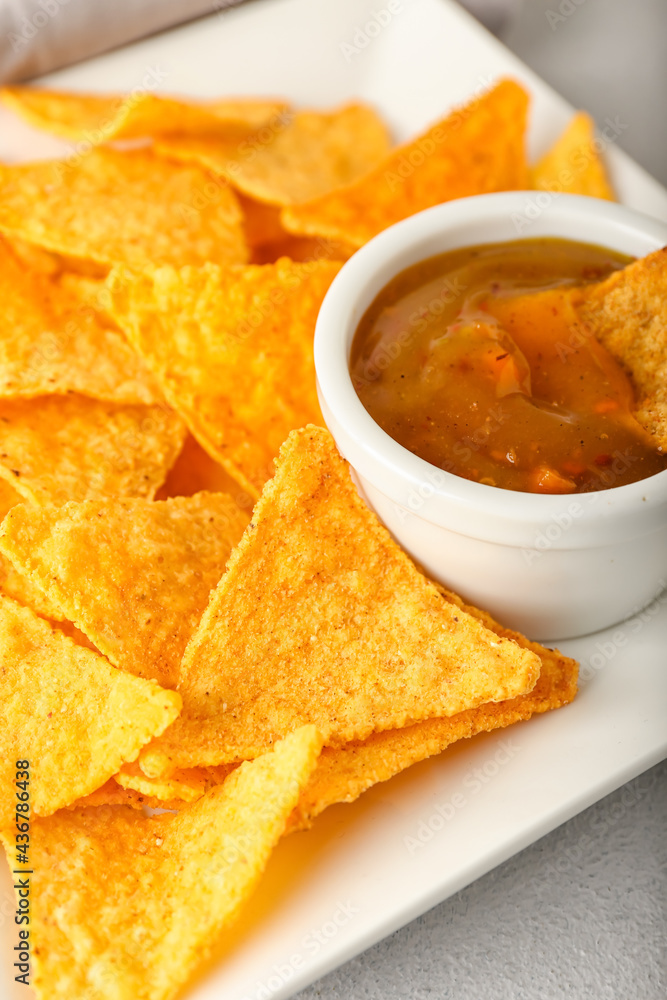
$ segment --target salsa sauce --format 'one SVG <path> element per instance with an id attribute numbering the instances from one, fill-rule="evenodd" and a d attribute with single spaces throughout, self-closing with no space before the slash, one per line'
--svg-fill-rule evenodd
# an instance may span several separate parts
<path id="1" fill-rule="evenodd" d="M 352 345 L 350 368 L 357 395 L 371 416 L 397 442 L 435 466 L 479 483 L 523 492 L 576 493 L 619 486 L 651 476 L 667 468 L 667 460 L 633 416 L 634 389 L 624 370 L 579 321 L 572 299 L 572 288 L 601 280 L 633 259 L 599 247 L 561 239 L 535 239 L 463 248 L 430 258 L 400 273 L 380 292 L 359 323 Z"/>

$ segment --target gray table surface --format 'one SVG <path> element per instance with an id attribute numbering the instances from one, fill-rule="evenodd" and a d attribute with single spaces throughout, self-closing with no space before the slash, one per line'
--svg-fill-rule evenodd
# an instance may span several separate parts
<path id="1" fill-rule="evenodd" d="M 667 760 L 643 774 L 412 923 L 299 994 L 299 1000 L 502 1000 L 666 1000 L 667 988 Z"/>
<path id="2" fill-rule="evenodd" d="M 663 762 L 595 805 L 436 908 L 299 994 L 300 1000 L 558 1000 L 667 1000 L 667 762 Z M 663 183 L 667 183 L 667 57 L 667 0 L 525 0 L 469 0 L 465 4 L 530 65 L 576 106 L 588 109 L 601 123 L 607 115 L 620 115 L 631 124 L 621 141 L 629 153 Z"/>

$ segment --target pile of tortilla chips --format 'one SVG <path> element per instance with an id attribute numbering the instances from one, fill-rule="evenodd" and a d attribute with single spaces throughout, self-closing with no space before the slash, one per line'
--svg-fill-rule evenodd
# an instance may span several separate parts
<path id="1" fill-rule="evenodd" d="M 384 121 L 367 105 L 296 111 L 280 100 L 221 100 L 204 104 L 145 95 L 77 95 L 8 87 L 0 97 L 29 122 L 73 141 L 62 160 L 0 166 L 0 771 L 0 835 L 12 867 L 38 872 L 31 899 L 32 982 L 39 996 L 159 1000 L 176 995 L 248 898 L 281 835 L 308 827 L 328 805 L 345 802 L 456 741 L 565 705 L 576 692 L 577 664 L 508 630 L 424 577 L 361 500 L 320 416 L 313 365 L 313 330 L 321 301 L 343 262 L 374 234 L 401 218 L 450 198 L 529 186 L 611 196 L 586 120 L 581 118 L 531 172 L 524 153 L 528 96 L 519 85 L 506 79 L 402 147 L 392 148 Z M 614 274 L 610 298 L 587 296 L 588 319 L 606 327 L 605 305 L 632 294 Z M 646 391 L 659 373 L 647 365 Z"/>

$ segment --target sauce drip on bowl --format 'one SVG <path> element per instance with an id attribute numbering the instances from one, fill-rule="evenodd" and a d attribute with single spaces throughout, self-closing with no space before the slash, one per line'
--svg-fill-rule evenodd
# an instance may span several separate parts
<path id="1" fill-rule="evenodd" d="M 400 273 L 381 291 L 363 317 L 353 340 L 350 368 L 356 390 L 367 411 L 392 438 L 433 465 L 479 483 L 525 492 L 570 493 L 610 488 L 643 479 L 667 468 L 667 460 L 633 416 L 634 389 L 624 370 L 578 319 L 571 288 L 602 280 L 632 259 L 592 245 L 557 239 L 538 239 L 468 247 L 432 257 Z"/>

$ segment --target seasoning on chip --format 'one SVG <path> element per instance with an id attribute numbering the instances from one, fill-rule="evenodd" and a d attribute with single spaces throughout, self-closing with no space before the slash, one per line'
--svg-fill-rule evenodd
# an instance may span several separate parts
<path id="1" fill-rule="evenodd" d="M 0 232 L 74 258 L 93 261 L 108 267 L 120 262 L 139 267 L 149 264 L 200 264 L 212 259 L 220 263 L 243 263 L 247 257 L 240 205 L 226 182 L 214 179 L 198 166 L 177 166 L 145 149 L 122 151 L 100 148 L 68 160 L 38 162 L 0 167 Z"/>
<path id="2" fill-rule="evenodd" d="M 457 198 L 490 192 L 524 189 L 527 181 L 524 142 L 528 95 L 521 86 L 510 80 L 503 80 L 487 93 L 455 111 L 416 139 L 392 151 L 378 165 L 352 184 L 283 211 L 282 220 L 286 229 L 296 234 L 329 236 L 359 247 L 388 226 L 431 206 Z"/>
<path id="3" fill-rule="evenodd" d="M 222 575 L 228 558 L 249 520 L 228 495 L 199 493 L 191 497 L 181 497 L 160 502 L 116 497 L 40 509 L 21 504 L 10 511 L 0 530 L 1 551 L 76 625 L 115 666 L 142 677 L 152 678 L 165 687 L 176 687 L 179 665 L 186 645 L 199 622 L 211 592 Z"/>
<path id="4" fill-rule="evenodd" d="M 32 608 L 38 615 L 55 621 L 63 617 L 59 609 L 51 602 L 37 585 L 19 572 L 5 555 L 0 552 L 0 593 L 24 606 Z M 23 498 L 14 489 L 11 484 L 0 478 L 0 521 L 4 518 L 8 511 L 17 504 L 22 502 Z"/>
<path id="5" fill-rule="evenodd" d="M 313 355 L 313 334 L 318 311 L 327 290 L 342 264 L 331 261 L 296 264 L 284 258 L 273 265 L 223 269 L 211 263 L 201 268 L 160 268 L 137 273 L 115 271 L 109 276 L 113 315 L 157 379 L 169 403 L 181 415 L 198 441 L 252 497 L 257 497 L 264 483 L 273 473 L 273 460 L 289 431 L 321 418 L 316 392 Z"/>
<path id="6" fill-rule="evenodd" d="M 80 646 L 26 608 L 0 594 L 0 829 L 8 829 L 13 822 L 16 791 L 14 784 L 17 758 L 31 761 L 31 811 L 36 815 L 47 815 L 95 789 L 119 770 L 122 762 L 135 760 L 140 747 L 170 724 L 180 711 L 181 699 L 176 692 L 162 690 L 156 683 L 140 679 L 112 668 L 104 657 Z"/>
<path id="7" fill-rule="evenodd" d="M 273 129 L 265 128 L 242 141 L 171 137 L 157 141 L 156 149 L 165 156 L 186 163 L 194 162 L 225 178 L 244 195 L 269 205 L 284 206 L 300 204 L 355 181 L 377 165 L 390 150 L 386 126 L 374 111 L 365 105 L 353 103 L 331 112 L 303 111 L 276 121 Z"/>
<path id="8" fill-rule="evenodd" d="M 667 452 L 667 248 L 663 248 L 611 275 L 604 281 L 572 293 L 573 306 L 590 332 L 620 363 L 631 376 L 637 395 L 634 416 L 653 438 L 661 452 Z"/>
<path id="9" fill-rule="evenodd" d="M 432 716 L 451 715 L 489 701 L 502 701 L 531 690 L 539 674 L 539 657 L 483 627 L 477 619 L 443 601 L 434 586 L 423 577 L 360 498 L 328 431 L 313 426 L 292 433 L 282 448 L 275 475 L 255 507 L 252 520 L 230 561 L 184 654 L 179 688 L 184 700 L 183 718 L 141 755 L 140 766 L 153 777 L 175 768 L 229 762 L 254 756 L 307 721 L 315 724 L 327 745 L 337 745 Z"/>
<path id="10" fill-rule="evenodd" d="M 606 170 L 596 144 L 593 120 L 585 112 L 578 112 L 555 143 L 531 170 L 531 187 L 561 193 L 579 194 L 609 200 L 615 200 L 613 191 L 608 180 Z"/>
<path id="11" fill-rule="evenodd" d="M 124 406 L 72 394 L 65 397 L 43 396 L 36 399 L 0 400 L 0 477 L 11 484 L 24 498 L 37 505 L 61 504 L 71 499 L 79 500 L 111 495 L 151 498 L 164 480 L 183 444 L 185 429 L 177 415 L 164 406 Z"/>
<path id="12" fill-rule="evenodd" d="M 162 401 L 161 393 L 152 376 L 122 335 L 109 327 L 95 310 L 83 307 L 82 303 L 53 278 L 29 272 L 13 253 L 8 244 L 0 238 L 0 323 L 3 335 L 0 341 L 0 397 L 27 397 L 75 392 L 95 398 L 130 404 L 150 404 Z"/>
<path id="13" fill-rule="evenodd" d="M 505 727 L 536 714 L 556 709 L 572 701 L 577 691 L 578 663 L 554 650 L 529 641 L 519 633 L 503 628 L 486 613 L 464 603 L 454 594 L 437 585 L 442 595 L 464 611 L 475 616 L 488 628 L 500 636 L 510 639 L 539 656 L 541 661 L 540 676 L 533 690 L 508 701 L 484 704 L 448 718 L 434 718 L 400 729 L 376 733 L 362 741 L 354 741 L 339 748 L 324 747 L 317 766 L 290 819 L 289 830 L 308 828 L 325 808 L 338 802 L 352 802 L 374 784 L 387 780 L 411 765 L 441 752 L 454 742 L 485 732 Z"/>
<path id="14" fill-rule="evenodd" d="M 254 888 L 315 765 L 322 742 L 312 726 L 306 726 L 275 746 L 272 752 L 235 770 L 226 781 L 177 815 L 145 816 L 136 810 L 122 806 L 65 810 L 45 819 L 33 820 L 31 834 L 31 866 L 39 873 L 31 908 L 31 939 L 33 945 L 33 984 L 39 995 L 63 997 L 107 997 L 116 1000 L 168 1000 L 211 954 L 222 930 L 230 925 Z M 13 868 L 15 852 L 13 842 L 6 833 L 2 839 Z"/>
<path id="15" fill-rule="evenodd" d="M 155 95 L 144 91 L 106 95 L 62 92 L 28 87 L 4 87 L 0 92 L 0 100 L 32 125 L 66 138 L 96 144 L 118 139 L 127 139 L 174 133 L 185 135 L 227 135 L 231 132 L 241 136 L 268 123 L 285 112 L 287 106 L 282 101 L 238 98 L 198 103 Z"/>

